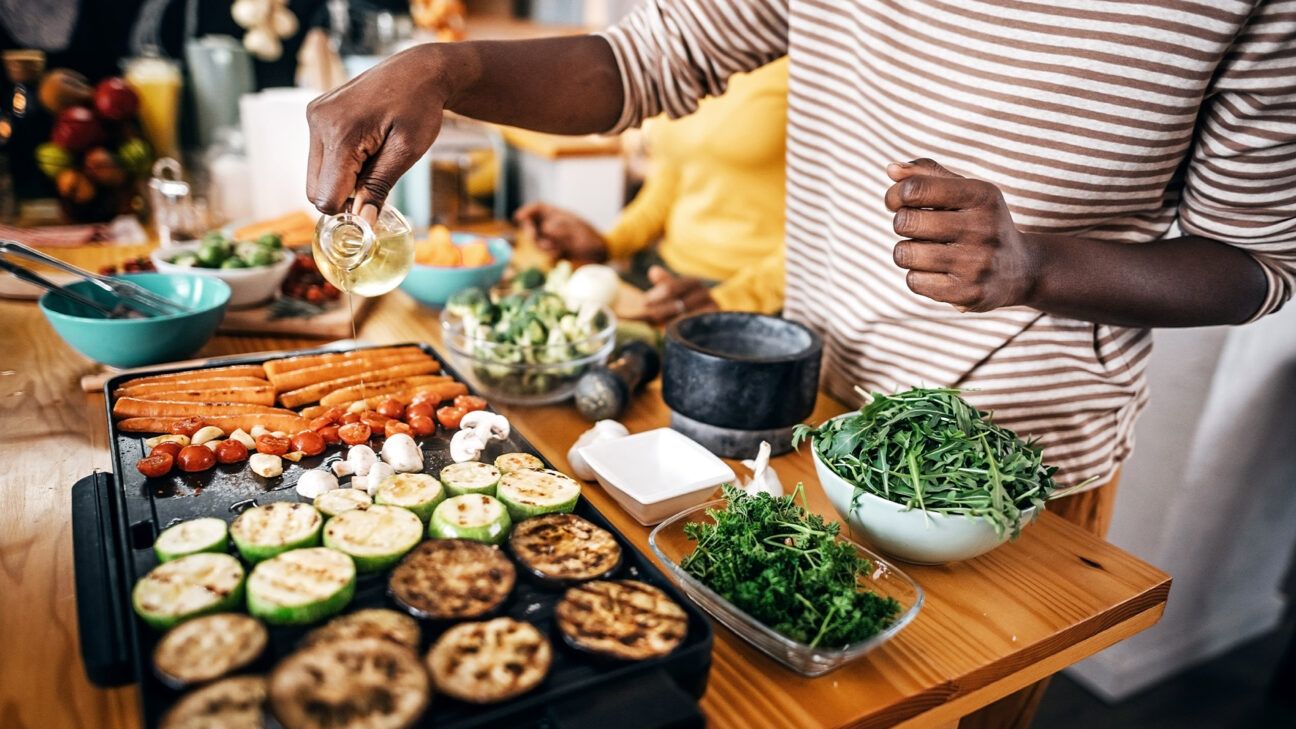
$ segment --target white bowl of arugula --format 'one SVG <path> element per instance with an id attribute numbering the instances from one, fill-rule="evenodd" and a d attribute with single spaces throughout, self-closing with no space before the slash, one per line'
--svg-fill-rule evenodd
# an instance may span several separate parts
<path id="1" fill-rule="evenodd" d="M 649 536 L 649 545 L 686 595 L 716 619 L 763 652 L 804 676 L 819 676 L 859 658 L 888 641 L 915 618 L 923 602 L 923 591 L 912 579 L 877 555 L 838 535 L 839 526 L 805 510 L 801 484 L 789 496 L 749 495 L 730 484 L 723 487 L 724 499 L 685 510 L 658 525 Z"/>
<path id="2" fill-rule="evenodd" d="M 903 561 L 920 564 L 940 564 L 977 558 L 1011 539 L 1038 514 L 1055 487 L 1052 476 L 1056 469 L 1043 464 L 1040 448 L 990 421 L 990 417 L 971 406 L 954 389 L 917 388 L 891 395 L 871 394 L 872 401 L 858 411 L 832 418 L 817 427 L 799 426 L 794 433 L 794 447 L 809 438 L 817 474 L 827 497 L 852 531 L 885 553 Z"/>

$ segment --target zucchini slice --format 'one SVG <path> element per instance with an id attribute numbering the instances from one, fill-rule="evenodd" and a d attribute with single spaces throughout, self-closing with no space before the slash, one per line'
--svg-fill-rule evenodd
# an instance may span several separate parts
<path id="1" fill-rule="evenodd" d="M 160 562 L 167 562 L 191 554 L 206 552 L 223 553 L 228 550 L 228 526 L 224 520 L 213 517 L 204 517 L 181 522 L 162 531 L 155 541 L 153 547 L 155 554 Z"/>
<path id="2" fill-rule="evenodd" d="M 227 554 L 197 553 L 160 564 L 137 582 L 132 592 L 132 602 L 135 612 L 147 623 L 156 629 L 163 630 L 181 622 L 204 614 L 227 611 L 237 607 L 242 598 L 244 583 L 244 569 L 237 559 Z"/>
<path id="3" fill-rule="evenodd" d="M 167 712 L 160 725 L 161 729 L 264 729 L 267 682 L 262 676 L 238 676 L 219 681 L 186 694 Z"/>
<path id="4" fill-rule="evenodd" d="M 495 467 L 503 474 L 524 470 L 537 470 L 544 469 L 544 463 L 536 456 L 530 453 L 514 452 L 501 455 L 494 460 Z"/>
<path id="5" fill-rule="evenodd" d="M 320 643 L 296 652 L 280 662 L 269 678 L 269 703 L 274 717 L 288 729 L 404 729 L 413 725 L 423 713 L 431 697 L 428 677 L 416 654 L 408 648 L 375 637 Z"/>
<path id="6" fill-rule="evenodd" d="M 443 620 L 452 619 L 470 619 L 480 617 L 499 607 L 512 591 L 517 574 L 512 563 L 499 549 L 475 542 L 462 540 L 433 540 L 424 542 L 412 551 L 392 572 L 389 578 L 389 593 L 399 605 L 418 618 Z"/>
<path id="7" fill-rule="evenodd" d="M 683 609 L 658 588 L 635 580 L 593 581 L 569 589 L 556 607 L 555 614 L 559 628 L 567 642 L 576 648 L 625 660 L 642 660 L 666 655 L 683 641 L 687 633 L 687 616 Z"/>
<path id="8" fill-rule="evenodd" d="M 239 613 L 221 613 L 201 617 L 185 622 L 166 633 L 158 643 L 153 653 L 153 662 L 156 673 L 168 686 L 177 687 L 214 680 L 243 668 L 255 661 L 267 646 L 268 634 L 264 626 L 254 618 Z"/>
<path id="9" fill-rule="evenodd" d="M 364 510 L 373 504 L 373 499 L 365 490 L 354 488 L 342 488 L 328 491 L 315 498 L 313 505 L 327 519 L 351 510 Z"/>
<path id="10" fill-rule="evenodd" d="M 236 518 L 230 528 L 231 536 L 242 557 L 250 563 L 254 564 L 291 550 L 318 545 L 323 519 L 319 512 L 309 504 L 294 502 L 276 502 L 246 510 Z"/>
<path id="11" fill-rule="evenodd" d="M 572 512 L 579 498 L 581 490 L 580 483 L 562 473 L 552 470 L 524 470 L 505 473 L 498 486 L 496 496 L 505 504 L 514 522 L 542 514 Z"/>
<path id="12" fill-rule="evenodd" d="M 620 545 L 611 533 L 578 516 L 570 514 L 548 514 L 524 520 L 515 526 L 509 540 L 510 548 L 518 561 L 535 575 L 543 580 L 559 582 L 577 582 L 607 577 L 619 567 L 623 554 Z"/>
<path id="13" fill-rule="evenodd" d="M 437 641 L 427 656 L 426 662 L 438 691 L 463 701 L 479 704 L 499 702 L 522 694 L 535 688 L 547 675 L 552 659 L 551 647 L 547 639 L 532 624 L 502 617 L 484 622 L 461 623 L 447 630 Z"/>
<path id="14" fill-rule="evenodd" d="M 329 520 L 323 531 L 323 545 L 352 557 L 357 572 L 366 573 L 381 571 L 394 564 L 421 541 L 423 536 L 423 524 L 415 514 L 405 509 L 392 506 L 374 505 L 368 509 L 347 511 Z"/>
<path id="15" fill-rule="evenodd" d="M 499 544 L 507 537 L 511 524 L 509 512 L 497 498 L 483 494 L 466 494 L 449 498 L 436 507 L 428 526 L 428 536 L 441 539 L 465 539 L 490 544 Z"/>
<path id="16" fill-rule="evenodd" d="M 430 475 L 419 473 L 399 473 L 388 477 L 380 483 L 374 496 L 374 503 L 399 507 L 412 511 L 424 524 L 429 520 L 436 506 L 444 500 L 445 494 L 441 483 Z"/>
<path id="17" fill-rule="evenodd" d="M 311 623 L 340 612 L 352 599 L 355 588 L 356 568 L 351 558 L 341 552 L 325 548 L 306 548 L 283 553 L 256 565 L 248 579 L 247 602 L 248 612 L 272 625 L 299 625 Z"/>
<path id="18" fill-rule="evenodd" d="M 412 650 L 418 650 L 421 638 L 419 626 L 412 617 L 392 610 L 380 608 L 366 608 L 337 617 L 306 635 L 302 648 L 322 643 L 361 638 L 376 638 L 404 646 Z"/>
<path id="19" fill-rule="evenodd" d="M 443 468 L 439 474 L 441 482 L 450 496 L 474 493 L 494 496 L 496 488 L 502 473 L 497 467 L 474 461 L 450 464 Z"/>

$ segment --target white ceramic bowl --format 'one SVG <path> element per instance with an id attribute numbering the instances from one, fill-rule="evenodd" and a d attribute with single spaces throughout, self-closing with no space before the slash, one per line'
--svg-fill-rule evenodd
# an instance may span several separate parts
<path id="1" fill-rule="evenodd" d="M 246 307 L 264 303 L 274 297 L 292 266 L 296 254 L 284 248 L 282 260 L 272 265 L 238 269 L 226 269 L 178 266 L 167 261 L 182 252 L 196 252 L 202 243 L 196 241 L 191 243 L 184 243 L 154 250 L 150 257 L 159 273 L 180 273 L 210 276 L 224 281 L 231 289 L 229 308 Z"/>
<path id="2" fill-rule="evenodd" d="M 661 428 L 596 443 L 580 448 L 579 454 L 595 474 L 598 481 L 615 501 L 641 524 L 649 526 L 708 500 L 718 485 L 734 481 L 735 475 L 730 467 L 695 441 L 669 428 Z"/>
<path id="3" fill-rule="evenodd" d="M 881 551 L 902 561 L 919 564 L 940 564 L 971 559 L 986 553 L 1009 540 L 1011 533 L 999 535 L 991 524 L 983 519 L 965 516 L 929 513 L 916 509 L 907 510 L 906 506 L 863 492 L 855 502 L 856 487 L 839 476 L 821 460 L 817 451 L 812 447 L 815 468 L 821 485 L 834 508 L 850 528 L 852 535 L 865 539 Z M 1022 511 L 1021 523 L 1024 527 L 1035 517 L 1036 508 Z"/>

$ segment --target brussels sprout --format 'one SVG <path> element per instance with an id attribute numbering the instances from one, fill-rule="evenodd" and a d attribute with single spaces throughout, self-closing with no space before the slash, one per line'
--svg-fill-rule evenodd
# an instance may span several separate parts
<path id="1" fill-rule="evenodd" d="M 268 233 L 259 237 L 255 242 L 259 245 L 270 249 L 277 250 L 282 249 L 283 245 L 282 239 L 278 233 Z"/>
<path id="2" fill-rule="evenodd" d="M 247 264 L 241 259 L 236 256 L 231 256 L 223 261 L 220 265 L 220 268 L 225 269 L 240 269 L 247 268 Z"/>
<path id="3" fill-rule="evenodd" d="M 193 253 L 187 252 L 176 255 L 170 262 L 174 265 L 185 267 L 194 267 L 199 265 L 199 261 L 198 256 Z"/>
<path id="4" fill-rule="evenodd" d="M 196 255 L 199 265 L 210 268 L 218 268 L 230 255 L 230 251 L 228 245 L 222 240 L 207 241 L 205 238 L 203 243 L 199 248 Z"/>
<path id="5" fill-rule="evenodd" d="M 513 291 L 517 292 L 526 291 L 539 288 L 545 284 L 546 278 L 544 273 L 538 268 L 533 266 L 522 271 L 514 276 L 511 287 Z"/>
<path id="6" fill-rule="evenodd" d="M 229 239 L 219 230 L 208 231 L 203 237 L 201 242 L 204 244 L 214 244 L 228 247 L 230 243 Z"/>

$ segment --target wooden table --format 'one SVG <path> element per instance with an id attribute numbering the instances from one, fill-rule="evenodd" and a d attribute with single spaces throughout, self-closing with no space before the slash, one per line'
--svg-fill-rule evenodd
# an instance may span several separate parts
<path id="1" fill-rule="evenodd" d="M 1171 579 L 1160 571 L 1047 513 L 1017 540 L 977 560 L 951 566 L 906 568 L 926 591 L 926 603 L 916 620 L 886 646 L 860 661 L 821 678 L 807 679 L 786 670 L 717 625 L 711 682 L 701 704 L 713 728 L 947 726 L 966 714 L 1152 625 L 1163 611 Z M 70 485 L 94 469 L 110 469 L 102 396 L 81 393 L 77 380 L 97 368 L 61 342 L 31 302 L 0 301 L 0 328 L 9 338 L 0 354 L 0 590 L 0 724 L 4 729 L 123 728 L 139 726 L 134 687 L 100 690 L 89 684 L 80 665 L 71 556 Z M 380 300 L 360 335 L 372 343 L 436 340 L 436 316 L 399 292 Z M 586 425 L 570 407 L 504 409 L 528 439 L 560 468 L 566 468 L 565 451 Z M 789 454 L 773 462 L 786 486 L 804 479 L 812 510 L 833 516 L 806 454 Z M 221 336 L 209 343 L 202 354 L 225 354 L 316 346 L 319 340 Z M 656 386 L 638 398 L 623 420 L 633 432 L 664 425 L 668 417 Z M 598 486 L 589 486 L 585 494 L 645 553 L 647 531 L 620 510 Z M 65 252 L 67 258 L 91 269 L 113 258 L 139 254 L 131 248 L 95 248 Z M 817 421 L 843 409 L 822 397 L 812 418 Z"/>

